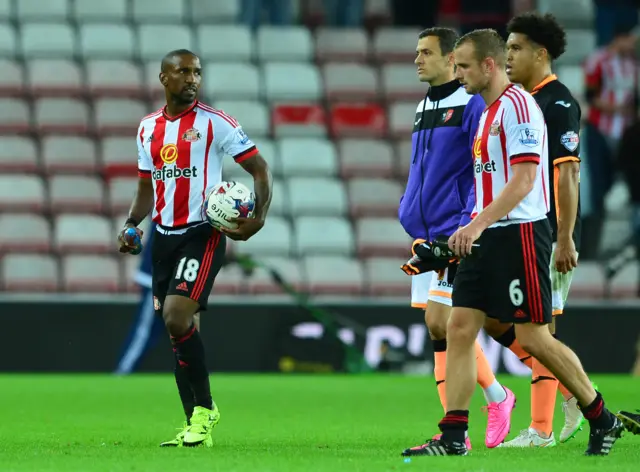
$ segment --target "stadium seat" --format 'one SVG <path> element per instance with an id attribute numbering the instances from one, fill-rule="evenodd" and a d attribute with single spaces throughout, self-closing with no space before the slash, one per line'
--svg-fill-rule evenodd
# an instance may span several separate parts
<path id="1" fill-rule="evenodd" d="M 638 295 L 638 289 L 640 286 L 640 266 L 637 261 L 633 261 L 625 266 L 615 275 L 611 281 L 611 295 L 615 298 L 636 298 Z"/>
<path id="2" fill-rule="evenodd" d="M 288 216 L 288 202 L 286 196 L 286 187 L 282 180 L 275 180 L 273 183 L 272 198 L 269 211 L 269 215 L 284 216 Z"/>
<path id="3" fill-rule="evenodd" d="M 261 101 L 237 100 L 219 100 L 214 103 L 215 108 L 221 110 L 235 118 L 241 125 L 243 129 L 250 138 L 268 136 L 270 133 L 270 124 L 268 108 Z"/>
<path id="4" fill-rule="evenodd" d="M 625 210 L 629 208 L 630 196 L 628 187 L 626 183 L 621 179 L 614 182 L 614 183 L 610 190 L 605 197 L 605 201 L 604 203 L 607 216 L 614 217 L 625 215 Z"/>
<path id="5" fill-rule="evenodd" d="M 138 257 L 132 257 L 126 254 L 118 254 L 115 259 L 118 260 L 123 272 L 123 291 L 131 293 L 139 293 L 140 287 L 136 281 L 136 276 L 140 267 L 140 261 Z M 117 220 L 115 228 L 121 228 L 123 220 Z"/>
<path id="6" fill-rule="evenodd" d="M 53 176 L 48 179 L 49 191 L 49 200 L 50 210 L 54 213 L 98 213 L 104 210 L 106 201 L 104 193 L 103 183 L 95 177 L 81 176 Z"/>
<path id="7" fill-rule="evenodd" d="M 342 181 L 330 178 L 289 178 L 288 185 L 289 209 L 293 217 L 314 215 L 317 216 L 334 216 L 345 215 L 347 211 L 347 196 Z"/>
<path id="8" fill-rule="evenodd" d="M 76 54 L 76 48 L 75 35 L 70 25 L 63 23 L 28 23 L 21 26 L 21 49 L 23 57 L 32 59 L 37 58 L 73 58 Z"/>
<path id="9" fill-rule="evenodd" d="M 586 298 L 598 298 L 602 297 L 604 289 L 604 272 L 599 263 L 590 261 L 580 261 L 577 267 L 574 271 L 571 289 L 571 296 Z"/>
<path id="10" fill-rule="evenodd" d="M 241 267 L 236 264 L 223 266 L 217 276 L 211 294 L 212 298 L 218 295 L 234 295 L 246 293 L 247 289 L 246 283 L 245 281 L 246 277 Z"/>
<path id="11" fill-rule="evenodd" d="M 24 100 L 12 98 L 0 99 L 0 134 L 5 135 L 10 135 L 28 132 L 31 130 L 31 121 L 29 108 Z"/>
<path id="12" fill-rule="evenodd" d="M 327 177 L 337 175 L 338 161 L 334 144 L 330 141 L 319 138 L 287 138 L 279 140 L 279 151 L 283 175 L 286 177 L 292 176 L 313 177 Z"/>
<path id="13" fill-rule="evenodd" d="M 385 112 L 378 104 L 355 104 L 339 103 L 331 106 L 330 111 L 330 130 L 334 138 L 359 137 L 384 137 L 387 133 L 387 121 Z"/>
<path id="14" fill-rule="evenodd" d="M 121 286 L 122 274 L 117 261 L 114 257 L 94 255 L 67 255 L 62 258 L 62 283 L 64 291 L 78 293 L 78 292 L 91 293 L 113 293 L 121 290 Z"/>
<path id="15" fill-rule="evenodd" d="M 15 57 L 18 50 L 17 43 L 17 36 L 15 28 L 8 24 L 4 23 L 0 25 L 0 57 L 7 57 L 11 58 Z"/>
<path id="16" fill-rule="evenodd" d="M 142 101 L 138 101 L 123 99 L 100 99 L 94 102 L 96 129 L 101 135 L 115 135 L 132 136 L 138 128 L 141 118 L 147 115 L 147 108 Z"/>
<path id="17" fill-rule="evenodd" d="M 411 280 L 399 267 L 398 259 L 393 258 L 373 258 L 363 261 L 365 278 L 365 282 L 369 296 L 404 296 L 408 298 L 411 293 Z"/>
<path id="18" fill-rule="evenodd" d="M 324 108 L 318 105 L 310 104 L 293 104 L 291 105 L 275 105 L 272 109 L 272 124 L 274 137 L 299 136 L 316 136 L 323 137 L 327 135 L 327 118 Z"/>
<path id="19" fill-rule="evenodd" d="M 206 63 L 209 61 L 224 62 L 248 62 L 253 60 L 255 44 L 251 32 L 248 27 L 239 25 L 212 25 L 208 24 L 198 26 L 196 32 L 196 43 L 200 52 L 201 59 Z"/>
<path id="20" fill-rule="evenodd" d="M 139 98 L 147 92 L 143 84 L 143 79 L 141 69 L 132 62 L 123 60 L 90 60 L 85 64 L 88 90 L 93 97 L 116 97 Z"/>
<path id="21" fill-rule="evenodd" d="M 261 81 L 258 70 L 253 64 L 239 63 L 218 63 L 205 65 L 205 71 L 203 77 L 202 86 L 205 94 L 218 100 L 225 99 L 255 100 L 261 97 Z"/>
<path id="22" fill-rule="evenodd" d="M 86 104 L 80 100 L 63 98 L 42 98 L 35 101 L 35 119 L 38 132 L 46 134 L 66 134 L 79 135 L 86 134 L 91 128 L 89 114 L 89 110 Z"/>
<path id="23" fill-rule="evenodd" d="M 61 252 L 78 253 L 113 253 L 115 245 L 114 234 L 115 234 L 110 221 L 102 216 L 86 214 L 82 215 L 76 214 L 65 214 L 54 217 L 54 244 L 56 249 Z"/>
<path id="24" fill-rule="evenodd" d="M 595 31 L 588 29 L 590 30 L 566 30 L 567 48 L 566 52 L 560 57 L 556 61 L 558 65 L 578 65 L 582 64 L 589 54 L 596 50 L 596 42 Z"/>
<path id="25" fill-rule="evenodd" d="M 133 177 L 137 176 L 137 147 L 136 142 L 133 138 L 117 137 L 109 137 L 102 139 L 99 143 L 99 152 L 102 162 L 104 175 L 108 178 L 120 176 L 127 177 Z"/>
<path id="26" fill-rule="evenodd" d="M 359 295 L 363 294 L 364 286 L 364 276 L 362 267 L 359 260 L 350 258 L 335 256 L 310 256 L 304 258 L 304 266 L 307 277 L 310 292 L 314 294 Z"/>
<path id="27" fill-rule="evenodd" d="M 351 213 L 355 216 L 387 216 L 392 217 L 397 215 L 398 207 L 400 199 L 403 194 L 403 188 L 399 183 L 385 179 L 357 179 L 348 180 L 348 189 Z"/>
<path id="28" fill-rule="evenodd" d="M 417 76 L 416 67 L 412 65 L 396 64 L 389 64 L 383 66 L 381 70 L 381 74 L 384 92 L 386 99 L 390 101 L 401 100 L 415 100 L 417 102 L 423 99 L 428 89 L 426 85 L 419 81 Z"/>
<path id="29" fill-rule="evenodd" d="M 276 150 L 275 144 L 269 139 L 259 137 L 256 139 L 252 139 L 261 155 L 267 162 L 271 170 L 273 176 L 278 177 L 282 175 L 280 159 L 279 154 Z M 223 173 L 225 177 L 233 178 L 232 180 L 252 181 L 252 177 L 245 171 L 243 167 L 231 159 L 225 159 L 223 162 Z"/>
<path id="30" fill-rule="evenodd" d="M 48 220 L 39 215 L 24 213 L 26 214 L 0 214 L 0 253 L 15 252 L 48 252 L 51 248 L 51 228 Z"/>
<path id="31" fill-rule="evenodd" d="M 398 102 L 391 105 L 389 112 L 390 132 L 394 137 L 399 138 L 410 139 L 414 125 L 414 121 L 416 116 L 417 102 L 413 101 L 414 102 Z"/>
<path id="32" fill-rule="evenodd" d="M 301 256 L 320 255 L 338 255 L 349 256 L 353 254 L 355 245 L 351 225 L 347 219 L 340 217 L 320 217 L 302 216 L 295 219 L 295 246 L 297 254 Z"/>
<path id="33" fill-rule="evenodd" d="M 35 176 L 21 175 L 7 175 L 0 175 L 0 211 L 21 212 L 39 212 L 43 210 L 45 206 L 45 189 L 44 184 L 41 178 Z"/>
<path id="34" fill-rule="evenodd" d="M 73 62 L 69 60 L 55 60 L 42 59 L 29 61 L 26 64 L 29 92 L 36 97 L 41 96 L 64 97 L 75 97 L 82 96 L 84 92 L 83 80 L 80 68 Z"/>
<path id="35" fill-rule="evenodd" d="M 2 278 L 4 290 L 11 293 L 20 292 L 50 292 L 57 291 L 59 287 L 58 279 L 59 274 L 58 266 L 55 258 L 47 255 L 25 254 L 7 254 L 0 260 L 0 264 L 2 268 Z"/>
<path id="36" fill-rule="evenodd" d="M 39 166 L 37 150 L 35 142 L 31 138 L 16 136 L 7 136 L 2 138 L 2 144 L 0 147 L 0 173 L 33 173 L 39 171 Z"/>
<path id="37" fill-rule="evenodd" d="M 159 79 L 159 75 L 161 70 L 161 61 L 154 59 L 145 62 L 143 68 L 143 83 L 148 95 L 154 99 L 159 99 L 164 105 L 165 99 L 165 94 L 164 89 Z M 152 107 L 156 109 L 160 107 Z"/>
<path id="38" fill-rule="evenodd" d="M 258 52 L 258 58 L 260 62 L 279 62 L 289 61 L 302 62 L 311 61 L 313 54 L 313 42 L 310 31 L 306 27 L 298 26 L 263 26 L 258 29 L 256 36 L 256 41 Z"/>
<path id="39" fill-rule="evenodd" d="M 400 62 L 411 63 L 415 58 L 415 52 L 418 39 L 419 30 L 412 28 L 404 28 L 382 27 L 375 32 L 373 46 L 374 59 L 378 62 L 382 63 L 389 62 Z"/>
<path id="40" fill-rule="evenodd" d="M 41 141 L 43 164 L 44 169 L 47 173 L 74 174 L 91 174 L 98 171 L 98 162 L 95 144 L 91 139 L 83 137 L 71 136 L 46 136 Z"/>
<path id="41" fill-rule="evenodd" d="M 397 175 L 404 180 L 408 177 L 409 172 L 413 159 L 412 142 L 406 138 L 398 140 L 395 144 L 396 168 Z"/>
<path id="42" fill-rule="evenodd" d="M 14 9 L 13 0 L 0 0 L 0 20 L 5 21 L 10 20 L 14 18 Z"/>
<path id="43" fill-rule="evenodd" d="M 191 17 L 191 21 L 195 23 L 230 23 L 236 21 L 240 13 L 240 0 L 226 0 L 214 3 L 209 0 L 191 0 L 191 7 L 189 10 Z"/>
<path id="44" fill-rule="evenodd" d="M 617 251 L 627 244 L 632 235 L 632 231 L 631 222 L 627 219 L 607 218 L 604 223 L 602 231 L 602 238 L 600 244 L 600 250 L 604 252 Z"/>
<path id="45" fill-rule="evenodd" d="M 193 49 L 193 39 L 190 30 L 186 25 L 172 23 L 170 24 L 158 25 L 152 24 L 150 25 L 144 24 L 137 27 L 139 46 L 138 54 L 142 60 L 156 60 L 159 64 L 166 53 L 172 50 L 179 49 Z"/>
<path id="46" fill-rule="evenodd" d="M 82 56 L 86 59 L 118 59 L 125 60 L 134 57 L 134 45 L 136 44 L 132 28 L 126 24 L 115 24 L 81 24 L 79 27 L 79 45 Z"/>
<path id="47" fill-rule="evenodd" d="M 101 2 L 94 0 L 76 0 L 72 2 L 72 17 L 76 22 L 81 24 L 89 22 L 105 22 L 124 23 L 128 16 L 128 0 L 112 0 Z"/>
<path id="48" fill-rule="evenodd" d="M 343 178 L 360 177 L 375 177 L 388 178 L 392 176 L 394 172 L 394 165 L 393 150 L 388 142 L 383 140 L 349 138 L 337 141 L 337 147 L 340 158 L 340 172 Z"/>
<path id="49" fill-rule="evenodd" d="M 277 256 L 290 257 L 292 250 L 292 239 L 293 239 L 291 227 L 286 219 L 273 215 L 267 217 L 264 227 L 254 237 L 235 246 L 235 251 L 240 254 L 249 254 L 257 257 L 266 255 L 271 256 Z"/>
<path id="50" fill-rule="evenodd" d="M 537 0 L 537 10 L 542 13 L 552 13 L 565 28 L 579 28 L 588 29 L 593 27 L 594 17 L 594 9 L 592 0 L 564 0 L 560 2 L 553 0 Z"/>
<path id="51" fill-rule="evenodd" d="M 369 53 L 369 41 L 363 29 L 350 29 L 319 27 L 316 33 L 316 57 L 318 61 L 323 62 L 329 61 L 350 62 L 364 62 L 368 59 Z"/>
<path id="52" fill-rule="evenodd" d="M 21 96 L 25 91 L 25 84 L 26 80 L 24 71 L 22 65 L 17 61 L 9 59 L 0 59 L 0 96 L 12 97 Z"/>
<path id="53" fill-rule="evenodd" d="M 70 11 L 68 0 L 20 0 L 15 3 L 16 18 L 18 23 L 23 23 L 41 21 L 58 21 L 63 22 L 68 19 Z"/>
<path id="54" fill-rule="evenodd" d="M 263 77 L 266 99 L 271 102 L 287 102 L 310 101 L 317 101 L 321 99 L 322 95 L 321 79 L 318 70 L 315 65 L 302 63 L 268 63 L 263 65 Z"/>
<path id="55" fill-rule="evenodd" d="M 306 283 L 300 262 L 296 259 L 281 257 L 273 257 L 269 256 L 265 257 L 259 256 L 255 256 L 259 263 L 274 271 L 296 290 L 306 290 Z M 281 287 L 274 281 L 270 271 L 262 267 L 258 267 L 249 278 L 244 281 L 250 293 L 255 294 L 277 294 L 282 293 Z"/>
<path id="56" fill-rule="evenodd" d="M 356 221 L 356 236 L 357 250 L 359 257 L 394 257 L 400 259 L 404 258 L 408 259 L 411 254 L 410 249 L 412 240 L 406 233 L 398 221 L 397 217 L 390 218 L 363 218 Z"/>
<path id="57" fill-rule="evenodd" d="M 577 65 L 574 66 L 570 65 L 566 65 L 557 67 L 557 73 L 558 77 L 569 89 L 576 100 L 584 100 L 586 90 L 584 78 L 584 71 L 582 67 Z M 583 114 L 584 116 L 584 109 Z"/>
<path id="58" fill-rule="evenodd" d="M 122 177 L 110 179 L 108 183 L 109 192 L 109 209 L 112 214 L 127 213 L 137 189 L 138 179 L 137 177 Z"/>
<path id="59" fill-rule="evenodd" d="M 328 63 L 323 66 L 323 73 L 325 92 L 328 99 L 334 101 L 376 101 L 379 97 L 379 88 L 377 72 L 370 66 L 362 64 L 350 64 Z"/>
<path id="60" fill-rule="evenodd" d="M 182 23 L 185 19 L 185 11 L 188 4 L 184 1 L 168 0 L 132 0 L 132 20 L 136 23 L 140 24 L 149 23 L 163 23 L 167 24 L 178 23 Z"/>

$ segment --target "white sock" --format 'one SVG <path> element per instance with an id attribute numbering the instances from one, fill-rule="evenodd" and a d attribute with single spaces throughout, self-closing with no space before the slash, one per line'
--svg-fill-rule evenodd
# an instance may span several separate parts
<path id="1" fill-rule="evenodd" d="M 485 389 L 483 391 L 487 403 L 499 403 L 503 401 L 507 398 L 506 392 L 501 384 L 496 380 L 492 384 Z"/>

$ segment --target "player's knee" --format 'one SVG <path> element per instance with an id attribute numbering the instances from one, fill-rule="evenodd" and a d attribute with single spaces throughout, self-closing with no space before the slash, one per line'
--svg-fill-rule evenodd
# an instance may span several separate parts
<path id="1" fill-rule="evenodd" d="M 478 336 L 478 330 L 462 316 L 457 316 L 455 312 L 448 320 L 446 331 L 447 329 L 447 339 L 448 343 L 455 343 L 472 344 Z"/>
<path id="2" fill-rule="evenodd" d="M 432 302 L 425 311 L 425 322 L 430 334 L 431 338 L 437 340 L 442 340 L 446 339 L 447 327 L 448 320 L 450 313 L 450 307 L 434 302 Z"/>
<path id="3" fill-rule="evenodd" d="M 546 325 L 541 325 L 525 324 L 523 325 L 516 325 L 516 338 L 525 351 L 534 357 L 538 358 L 542 358 L 547 351 L 549 346 L 549 343 L 554 341 Z"/>
<path id="4" fill-rule="evenodd" d="M 193 324 L 194 322 L 194 318 L 195 310 L 191 303 L 181 303 L 182 300 L 176 300 L 168 296 L 163 309 L 163 317 L 166 328 L 170 335 L 175 337 L 179 337 L 187 333 Z M 181 297 L 188 301 L 192 301 L 191 300 Z"/>

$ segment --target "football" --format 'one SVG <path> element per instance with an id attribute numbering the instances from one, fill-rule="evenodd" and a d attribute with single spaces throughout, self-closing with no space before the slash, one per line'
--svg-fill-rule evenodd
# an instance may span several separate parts
<path id="1" fill-rule="evenodd" d="M 213 187 L 206 199 L 205 206 L 205 215 L 208 222 L 214 227 L 218 229 L 222 227 L 233 229 L 237 229 L 237 224 L 230 221 L 228 219 L 240 217 L 249 218 L 253 215 L 255 204 L 255 197 L 251 190 L 241 183 L 233 181 L 223 181 Z"/>

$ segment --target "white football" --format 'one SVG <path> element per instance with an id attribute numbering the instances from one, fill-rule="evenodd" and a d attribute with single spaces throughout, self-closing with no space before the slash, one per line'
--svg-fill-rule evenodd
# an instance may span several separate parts
<path id="1" fill-rule="evenodd" d="M 209 193 L 205 202 L 205 213 L 207 221 L 215 228 L 225 227 L 231 229 L 237 229 L 237 224 L 229 221 L 229 219 L 239 217 L 250 218 L 253 214 L 255 206 L 255 198 L 253 192 L 243 184 L 233 181 L 223 181 L 214 186 Z"/>

